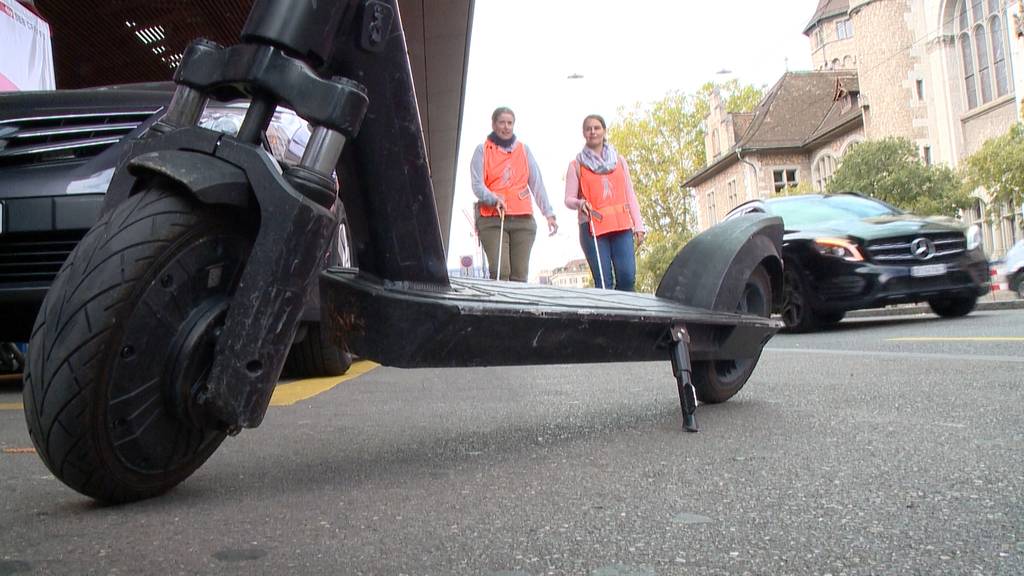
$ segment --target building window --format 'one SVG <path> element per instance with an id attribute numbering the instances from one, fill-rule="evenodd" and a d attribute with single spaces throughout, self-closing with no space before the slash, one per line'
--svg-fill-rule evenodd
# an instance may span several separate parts
<path id="1" fill-rule="evenodd" d="M 837 33 L 837 39 L 842 40 L 852 38 L 853 34 L 853 28 L 852 21 L 848 19 L 844 20 L 836 21 Z"/>
<path id="2" fill-rule="evenodd" d="M 919 101 L 924 100 L 924 81 L 919 78 L 916 82 L 916 96 Z"/>
<path id="3" fill-rule="evenodd" d="M 1017 216 L 1018 210 L 1013 204 L 1002 204 L 1001 211 L 1002 224 L 1000 228 L 1002 244 L 1004 250 L 1008 249 L 1016 243 L 1017 239 Z"/>
<path id="4" fill-rule="evenodd" d="M 739 199 L 737 181 L 734 179 L 730 179 L 727 184 L 727 209 L 731 209 L 739 204 Z"/>
<path id="5" fill-rule="evenodd" d="M 1012 85 L 1011 71 L 1007 61 L 1007 40 L 1006 27 L 1003 22 L 999 0 L 960 0 L 957 12 L 958 40 L 968 109 L 972 109 L 1009 93 Z"/>
<path id="6" fill-rule="evenodd" d="M 932 166 L 932 151 L 930 145 L 923 145 L 921 152 L 922 160 L 926 166 Z"/>
<path id="7" fill-rule="evenodd" d="M 707 227 L 711 227 L 717 223 L 717 213 L 715 197 L 715 190 L 711 190 L 706 193 L 707 211 Z"/>
<path id="8" fill-rule="evenodd" d="M 719 134 L 717 129 L 712 131 L 711 139 L 712 141 L 712 159 L 718 158 L 721 152 L 720 147 L 719 138 Z"/>
<path id="9" fill-rule="evenodd" d="M 840 110 L 843 115 L 859 105 L 859 92 L 848 92 L 840 101 Z"/>
<path id="10" fill-rule="evenodd" d="M 837 167 L 836 159 L 833 155 L 826 153 L 821 156 L 815 163 L 812 169 L 812 174 L 814 181 L 814 187 L 816 191 L 823 192 L 826 190 L 828 183 L 833 177 Z"/>
<path id="11" fill-rule="evenodd" d="M 815 31 L 814 35 L 815 43 L 815 48 L 821 47 L 824 43 L 823 28 L 819 26 Z"/>
<path id="12" fill-rule="evenodd" d="M 995 72 L 995 80 L 996 94 L 999 98 L 1009 93 L 1009 85 L 1008 68 L 1005 55 L 1005 47 L 1002 41 L 995 41 L 1004 37 L 1004 32 L 1001 19 L 997 16 L 993 16 L 990 20 L 990 25 L 991 35 L 993 40 L 992 45 L 992 65 Z"/>
<path id="13" fill-rule="evenodd" d="M 797 179 L 797 169 L 793 168 L 788 168 L 784 169 L 777 169 L 773 171 L 774 187 L 775 192 L 778 193 L 786 188 L 796 187 L 798 182 Z"/>

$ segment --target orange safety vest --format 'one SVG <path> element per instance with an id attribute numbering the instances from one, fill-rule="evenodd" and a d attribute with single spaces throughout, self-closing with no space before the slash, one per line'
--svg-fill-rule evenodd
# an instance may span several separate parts
<path id="1" fill-rule="evenodd" d="M 506 207 L 506 215 L 532 215 L 531 195 L 528 186 L 529 174 L 528 162 L 524 145 L 517 141 L 511 151 L 507 151 L 490 140 L 486 140 L 484 146 L 483 171 L 484 184 L 492 192 L 504 200 Z M 487 217 L 497 216 L 498 212 L 495 207 L 479 203 L 480 215 Z"/>
<path id="2" fill-rule="evenodd" d="M 633 225 L 628 203 L 625 171 L 622 166 L 622 161 L 620 158 L 615 168 L 612 172 L 605 174 L 597 174 L 578 162 L 581 195 L 592 207 L 592 219 L 595 236 L 601 236 L 614 232 L 633 229 Z M 598 212 L 595 216 L 593 211 Z"/>

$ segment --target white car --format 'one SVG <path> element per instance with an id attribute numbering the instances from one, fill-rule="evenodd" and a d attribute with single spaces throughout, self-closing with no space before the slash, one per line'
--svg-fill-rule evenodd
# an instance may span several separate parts
<path id="1" fill-rule="evenodd" d="M 1006 288 L 1015 292 L 1019 298 L 1024 298 L 1024 239 L 1016 242 L 1003 258 L 993 263 L 993 283 L 997 283 L 1001 286 L 1005 284 Z"/>

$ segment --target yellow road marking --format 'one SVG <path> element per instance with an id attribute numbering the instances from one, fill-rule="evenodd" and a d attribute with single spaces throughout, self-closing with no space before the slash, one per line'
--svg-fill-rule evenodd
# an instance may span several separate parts
<path id="1" fill-rule="evenodd" d="M 33 448 L 25 448 L 20 447 L 16 448 L 5 448 L 1 451 L 5 454 L 33 454 L 37 451 Z"/>
<path id="2" fill-rule="evenodd" d="M 967 342 L 971 341 L 976 342 L 1024 342 L 1024 337 L 1011 337 L 1006 337 L 909 337 L 889 338 L 888 341 L 897 342 Z"/>
<path id="3" fill-rule="evenodd" d="M 307 379 L 281 384 L 276 387 L 271 400 L 270 406 L 289 406 L 327 391 L 341 383 L 350 380 L 368 372 L 380 365 L 370 361 L 360 361 L 352 364 L 344 376 Z"/>
<path id="4" fill-rule="evenodd" d="M 278 385 L 273 394 L 270 406 L 289 406 L 327 391 L 341 383 L 350 380 L 368 372 L 380 365 L 370 361 L 359 361 L 352 364 L 346 374 L 338 377 L 329 377 L 301 380 Z M 23 410 L 23 403 L 0 403 L 0 411 L 9 410 Z"/>

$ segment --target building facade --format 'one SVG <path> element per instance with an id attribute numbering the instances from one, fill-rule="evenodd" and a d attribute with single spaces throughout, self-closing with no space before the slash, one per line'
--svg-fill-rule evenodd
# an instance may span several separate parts
<path id="1" fill-rule="evenodd" d="M 819 103 L 806 113 L 819 113 L 825 102 L 842 103 L 841 90 L 853 95 L 860 116 L 859 127 L 826 135 L 802 134 L 793 133 L 774 147 L 750 148 L 750 143 L 774 144 L 758 134 L 757 114 L 769 120 L 775 110 L 758 108 L 749 124 L 741 114 L 726 122 L 724 111 L 712 110 L 707 121 L 708 131 L 723 130 L 726 123 L 744 130 L 734 137 L 731 150 L 723 146 L 718 158 L 730 153 L 743 155 L 743 167 L 714 166 L 721 159 L 710 158 L 708 167 L 687 182 L 700 204 L 700 228 L 712 225 L 738 201 L 771 194 L 795 181 L 801 189 L 821 191 L 849 146 L 859 140 L 903 136 L 916 144 L 922 161 L 958 167 L 987 140 L 1004 134 L 1021 116 L 1021 97 L 1024 93 L 1024 41 L 1021 37 L 1020 0 L 822 0 L 805 27 L 816 75 L 830 73 L 847 80 L 845 88 L 829 91 L 819 82 L 802 82 L 820 87 Z M 1022 207 L 992 204 L 984 190 L 977 190 L 975 205 L 963 215 L 966 222 L 982 226 L 989 256 L 999 256 L 1022 235 Z M 789 95 L 776 91 L 780 84 L 793 81 L 789 73 L 765 96 L 775 108 Z M 729 182 L 750 182 L 750 187 L 737 196 Z"/>
<path id="2" fill-rule="evenodd" d="M 570 261 L 564 266 L 556 268 L 546 273 L 542 273 L 542 277 L 547 279 L 540 282 L 544 284 L 549 284 L 558 287 L 568 287 L 572 288 L 593 287 L 593 281 L 588 264 L 585 259 L 576 259 Z"/>

